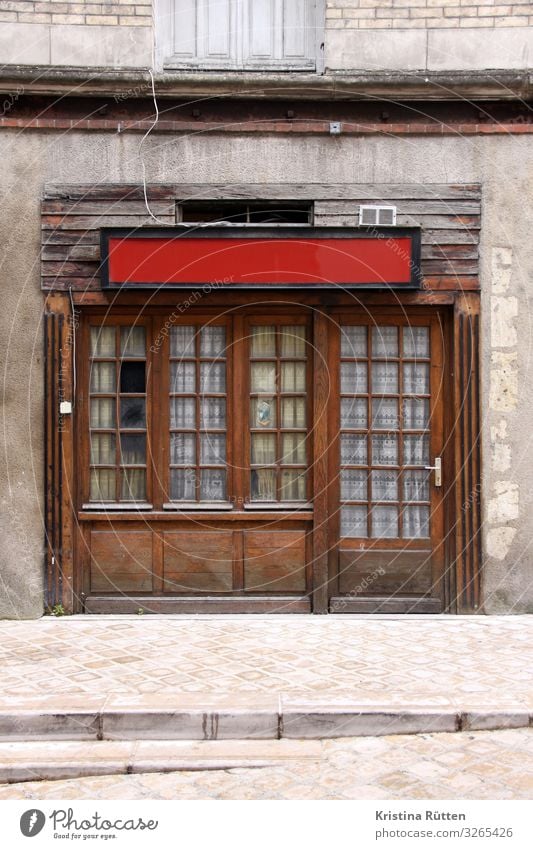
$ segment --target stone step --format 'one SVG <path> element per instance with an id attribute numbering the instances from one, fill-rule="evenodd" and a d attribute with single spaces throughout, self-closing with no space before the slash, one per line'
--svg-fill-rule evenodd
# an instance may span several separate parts
<path id="1" fill-rule="evenodd" d="M 83 741 L 63 740 L 50 742 L 20 742 L 0 743 L 0 783 L 10 783 L 30 781 L 70 779 L 90 776 L 141 773 L 160 773 L 184 770 L 218 770 L 236 768 L 257 768 L 271 766 L 280 766 L 296 761 L 306 764 L 320 760 L 321 744 L 316 741 L 269 740 L 265 741 L 168 741 L 164 740 L 138 741 Z"/>

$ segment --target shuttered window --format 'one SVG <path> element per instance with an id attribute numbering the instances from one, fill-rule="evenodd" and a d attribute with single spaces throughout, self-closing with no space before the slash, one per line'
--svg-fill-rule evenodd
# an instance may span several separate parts
<path id="1" fill-rule="evenodd" d="M 159 24 L 159 38 L 163 45 L 163 63 L 166 68 L 200 67 L 204 69 L 297 70 L 314 70 L 316 66 L 317 23 L 316 0 L 162 0 Z"/>

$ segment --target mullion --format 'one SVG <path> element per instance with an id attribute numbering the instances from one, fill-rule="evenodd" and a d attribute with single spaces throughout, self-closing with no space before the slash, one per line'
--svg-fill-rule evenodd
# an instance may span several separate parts
<path id="1" fill-rule="evenodd" d="M 275 385 L 276 391 L 276 407 L 277 411 L 276 426 L 276 453 L 275 457 L 276 479 L 276 501 L 281 501 L 281 467 L 280 463 L 281 453 L 281 433 L 282 429 L 281 410 L 282 406 L 281 401 L 282 379 L 281 366 L 281 341 L 280 324 L 275 324 L 275 344 L 276 366 L 276 381 Z"/>
<path id="2" fill-rule="evenodd" d="M 116 374 L 115 393 L 115 404 L 116 408 L 115 415 L 115 438 L 116 442 L 115 461 L 115 501 L 121 502 L 122 488 L 121 490 L 122 478 L 121 468 L 122 450 L 122 446 L 120 438 L 120 342 L 120 338 L 121 326 L 119 323 L 115 328 L 115 370 Z"/>
<path id="3" fill-rule="evenodd" d="M 195 366 L 196 414 L 195 451 L 195 501 L 200 502 L 201 489 L 200 488 L 200 466 L 199 468 L 201 433 L 202 429 L 201 414 L 202 403 L 203 399 L 202 395 L 200 353 L 201 329 L 199 326 L 195 326 Z"/>
<path id="4" fill-rule="evenodd" d="M 401 356 L 399 367 L 398 383 L 399 395 L 399 409 L 398 413 L 399 419 L 399 443 L 398 447 L 400 467 L 399 480 L 399 497 L 400 501 L 399 505 L 398 528 L 399 538 L 403 538 L 404 514 L 405 505 L 403 496 L 404 482 L 404 464 L 405 460 L 404 449 L 404 428 L 403 415 L 404 385 L 403 373 L 405 360 L 403 359 L 405 325 L 399 326 L 399 352 Z"/>

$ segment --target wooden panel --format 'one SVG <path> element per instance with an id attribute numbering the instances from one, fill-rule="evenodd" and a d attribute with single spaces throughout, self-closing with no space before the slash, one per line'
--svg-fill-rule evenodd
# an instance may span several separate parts
<path id="1" fill-rule="evenodd" d="M 202 592 L 231 592 L 233 584 L 233 533 L 229 531 L 204 531 L 199 529 L 195 531 L 164 532 L 163 574 L 163 588 L 165 592 L 181 593 Z"/>
<path id="2" fill-rule="evenodd" d="M 330 613 L 389 614 L 407 614 L 412 613 L 433 614 L 442 612 L 442 603 L 440 599 L 422 597 L 398 597 L 392 598 L 386 597 L 364 598 L 348 598 L 340 596 L 330 598 Z"/>
<path id="3" fill-rule="evenodd" d="M 152 590 L 152 531 L 108 531 L 92 530 L 91 535 L 91 592 L 148 592 Z"/>
<path id="4" fill-rule="evenodd" d="M 355 550 L 339 550 L 339 592 L 350 593 L 358 596 L 373 595 L 381 593 L 410 593 L 421 594 L 430 592 L 432 584 L 431 550 L 394 551 L 388 550 L 359 551 Z"/>
<path id="5" fill-rule="evenodd" d="M 139 596 L 134 598 L 120 597 L 110 597 L 94 595 L 86 599 L 86 612 L 97 614 L 130 614 L 137 613 L 141 607 L 145 613 L 166 613 L 170 614 L 189 613 L 199 614 L 208 613 L 229 614 L 310 613 L 310 600 L 304 596 L 285 596 L 265 597 L 261 596 L 249 597 L 237 596 L 211 597 L 207 595 L 201 596 L 180 597 L 170 596 L 165 597 Z"/>
<path id="6" fill-rule="evenodd" d="M 244 531 L 244 582 L 245 590 L 266 593 L 283 591 L 296 592 L 305 590 L 305 531 Z"/>

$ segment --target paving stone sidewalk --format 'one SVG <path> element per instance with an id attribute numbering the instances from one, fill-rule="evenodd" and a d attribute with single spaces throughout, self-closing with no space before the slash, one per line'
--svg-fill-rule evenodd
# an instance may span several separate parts
<path id="1" fill-rule="evenodd" d="M 32 622 L 0 622 L 0 660 L 3 684 L 0 705 L 45 698 L 57 700 L 64 696 L 119 694 L 126 696 L 171 695 L 280 695 L 329 704 L 342 700 L 372 705 L 449 705 L 460 709 L 492 706 L 495 710 L 532 707 L 533 616 L 364 618 L 351 616 L 144 617 L 48 617 Z"/>
<path id="2" fill-rule="evenodd" d="M 458 734 L 431 734 L 351 738 L 312 744 L 321 748 L 321 756 L 310 764 L 297 756 L 284 766 L 249 769 L 245 768 L 210 771 L 190 771 L 81 778 L 73 780 L 32 782 L 0 786 L 0 799 L 92 799 L 238 799 L 531 799 L 533 792 L 533 729 Z"/>

